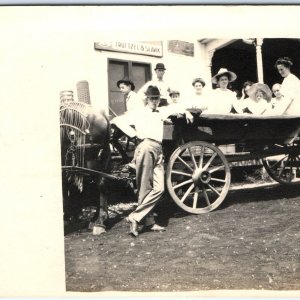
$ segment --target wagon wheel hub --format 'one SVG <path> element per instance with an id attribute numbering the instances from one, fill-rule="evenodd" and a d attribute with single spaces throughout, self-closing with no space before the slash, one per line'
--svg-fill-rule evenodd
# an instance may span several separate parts
<path id="1" fill-rule="evenodd" d="M 211 174 L 206 170 L 202 170 L 198 168 L 198 169 L 195 170 L 192 176 L 192 178 L 194 182 L 195 185 L 198 186 L 202 184 L 206 184 L 210 182 L 211 178 Z"/>

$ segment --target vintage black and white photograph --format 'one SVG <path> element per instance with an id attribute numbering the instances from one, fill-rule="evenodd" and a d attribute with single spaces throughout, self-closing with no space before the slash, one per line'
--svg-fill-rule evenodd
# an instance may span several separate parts
<path id="1" fill-rule="evenodd" d="M 8 186 L 8 195 L 14 195 L 13 213 L 18 220 L 13 230 L 12 245 L 18 245 L 17 235 L 22 235 L 22 247 L 33 247 L 28 260 L 17 259 L 7 271 L 15 265 L 30 273 L 35 252 L 39 255 L 34 266 L 40 279 L 33 275 L 36 284 L 44 282 L 47 268 L 50 274 L 44 293 L 63 295 L 82 293 L 87 296 L 109 292 L 170 293 L 187 292 L 208 293 L 248 291 L 249 295 L 283 295 L 296 296 L 300 289 L 300 56 L 298 6 L 64 6 L 0 7 L 3 53 L 1 58 L 3 91 L 4 107 L 12 108 L 13 115 L 3 117 L 3 143 L 5 150 L 12 149 L 10 155 L 18 158 L 19 164 L 5 162 L 6 179 L 13 179 L 13 185 Z M 27 295 L 31 292 L 21 284 L 21 291 Z M 13 128 L 15 139 L 8 133 Z M 286 18 L 286 22 L 279 22 L 279 17 Z M 56 294 L 56 279 L 59 283 Z M 29 219 L 33 224 L 25 225 Z"/>

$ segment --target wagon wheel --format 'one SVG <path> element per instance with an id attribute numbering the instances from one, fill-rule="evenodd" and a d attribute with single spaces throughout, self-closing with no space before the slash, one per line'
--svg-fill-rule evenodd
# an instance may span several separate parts
<path id="1" fill-rule="evenodd" d="M 179 207 L 188 212 L 196 214 L 206 213 L 215 209 L 222 203 L 228 192 L 231 178 L 230 169 L 227 161 L 224 155 L 216 146 L 202 141 L 193 141 L 180 146 L 175 150 L 170 159 L 167 168 L 167 187 L 170 194 L 173 199 Z"/>
<path id="2" fill-rule="evenodd" d="M 263 158 L 263 165 L 265 169 L 271 178 L 278 182 L 282 184 L 289 184 L 295 181 L 296 175 L 300 175 L 300 161 L 299 148 L 293 145 L 289 146 L 283 145 L 276 145 L 276 148 L 283 149 L 284 154 L 270 156 Z"/>

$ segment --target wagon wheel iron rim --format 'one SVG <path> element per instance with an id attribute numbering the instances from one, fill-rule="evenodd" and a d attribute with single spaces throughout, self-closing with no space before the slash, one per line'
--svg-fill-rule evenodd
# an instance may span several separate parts
<path id="1" fill-rule="evenodd" d="M 287 147 L 284 145 L 276 145 L 276 146 L 285 150 L 283 154 L 266 157 L 262 159 L 263 165 L 269 176 L 276 181 L 282 184 L 287 185 L 293 183 L 297 174 L 300 175 L 300 155 L 297 151 L 293 151 L 293 145 Z"/>
<path id="2" fill-rule="evenodd" d="M 217 208 L 223 201 L 228 193 L 231 177 L 229 164 L 223 153 L 215 146 L 206 142 L 199 141 L 195 141 L 179 146 L 173 153 L 168 163 L 166 176 L 167 180 L 167 188 L 172 198 L 179 207 L 188 212 L 196 214 L 207 213 Z"/>

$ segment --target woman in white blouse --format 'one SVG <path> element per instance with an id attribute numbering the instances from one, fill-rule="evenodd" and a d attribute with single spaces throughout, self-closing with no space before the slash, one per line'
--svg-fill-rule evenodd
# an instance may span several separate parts
<path id="1" fill-rule="evenodd" d="M 189 109 L 199 109 L 203 111 L 207 109 L 208 105 L 207 99 L 206 98 L 203 94 L 203 90 L 205 86 L 205 81 L 201 78 L 200 77 L 193 79 L 192 84 L 192 85 L 194 89 L 192 94 L 191 92 L 187 99 L 185 106 Z"/>
<path id="2" fill-rule="evenodd" d="M 212 77 L 212 83 L 217 84 L 218 88 L 215 89 L 211 92 L 208 107 L 207 113 L 216 114 L 227 114 L 231 112 L 233 105 L 237 100 L 235 92 L 231 91 L 228 87 L 229 83 L 234 81 L 237 77 L 235 73 L 227 70 L 226 68 L 221 68 L 216 75 Z"/>
<path id="3" fill-rule="evenodd" d="M 291 73 L 291 68 L 293 64 L 292 60 L 288 57 L 284 57 L 278 59 L 275 64 L 275 67 L 279 73 L 284 79 L 281 85 L 281 94 L 283 95 L 283 99 L 280 103 L 280 105 L 277 105 L 274 109 L 274 113 L 279 114 L 300 115 L 300 80 L 295 75 Z"/>

